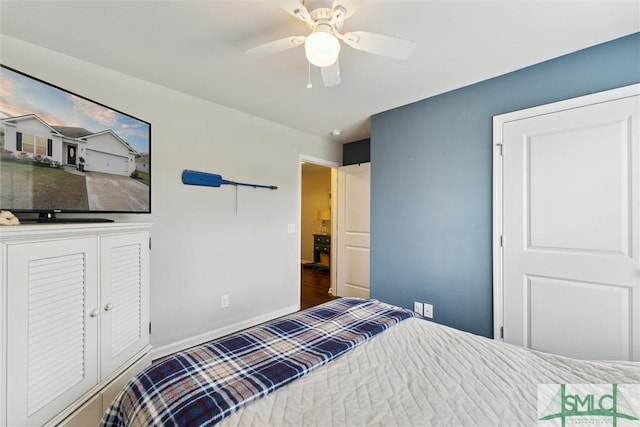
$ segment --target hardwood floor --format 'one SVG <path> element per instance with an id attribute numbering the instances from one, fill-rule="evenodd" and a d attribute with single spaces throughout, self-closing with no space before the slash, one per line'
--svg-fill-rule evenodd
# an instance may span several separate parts
<path id="1" fill-rule="evenodd" d="M 302 310 L 315 306 L 336 298 L 332 296 L 328 293 L 330 285 L 330 272 L 327 270 L 317 270 L 310 267 L 303 266 L 301 269 L 301 299 L 300 304 Z"/>

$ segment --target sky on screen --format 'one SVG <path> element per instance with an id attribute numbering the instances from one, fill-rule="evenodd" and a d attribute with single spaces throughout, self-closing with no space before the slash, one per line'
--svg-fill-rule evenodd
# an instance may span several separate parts
<path id="1" fill-rule="evenodd" d="M 0 68 L 0 118 L 11 117 L 34 114 L 51 126 L 67 126 L 84 128 L 94 133 L 110 129 L 133 147 L 138 153 L 149 153 L 149 145 L 150 125 L 134 118 L 36 80 L 4 68 Z"/>

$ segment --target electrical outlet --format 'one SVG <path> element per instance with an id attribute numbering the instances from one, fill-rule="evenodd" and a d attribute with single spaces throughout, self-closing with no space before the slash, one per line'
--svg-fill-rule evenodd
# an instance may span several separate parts
<path id="1" fill-rule="evenodd" d="M 222 309 L 223 308 L 225 308 L 229 306 L 229 296 L 227 295 L 222 295 L 220 301 Z"/>
<path id="2" fill-rule="evenodd" d="M 431 304 L 424 303 L 423 306 L 423 314 L 425 318 L 433 319 L 433 305 Z"/>
<path id="3" fill-rule="evenodd" d="M 423 303 L 419 302 L 414 302 L 414 312 L 419 315 L 422 316 L 423 316 Z"/>

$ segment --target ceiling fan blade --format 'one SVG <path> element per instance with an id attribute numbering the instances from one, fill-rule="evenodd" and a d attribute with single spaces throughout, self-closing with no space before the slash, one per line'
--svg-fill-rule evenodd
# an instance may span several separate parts
<path id="1" fill-rule="evenodd" d="M 414 50 L 416 43 L 412 41 L 379 34 L 360 31 L 345 33 L 341 39 L 348 45 L 356 49 L 371 53 L 396 59 L 406 59 L 410 57 Z"/>
<path id="2" fill-rule="evenodd" d="M 358 9 L 366 0 L 334 0 L 332 7 L 332 15 L 336 17 L 336 14 L 342 14 L 341 19 L 346 19 L 353 15 Z"/>
<path id="3" fill-rule="evenodd" d="M 273 41 L 250 49 L 245 52 L 249 55 L 258 56 L 264 56 L 277 53 L 288 49 L 296 47 L 304 43 L 306 36 L 292 36 L 289 37 Z"/>
<path id="4" fill-rule="evenodd" d="M 313 24 L 313 20 L 310 15 L 306 7 L 298 0 L 281 0 L 280 3 L 284 9 L 291 15 L 309 24 Z"/>
<path id="5" fill-rule="evenodd" d="M 341 82 L 339 64 L 339 60 L 336 60 L 332 65 L 325 67 L 321 67 L 321 72 L 323 83 L 325 87 L 338 86 Z"/>

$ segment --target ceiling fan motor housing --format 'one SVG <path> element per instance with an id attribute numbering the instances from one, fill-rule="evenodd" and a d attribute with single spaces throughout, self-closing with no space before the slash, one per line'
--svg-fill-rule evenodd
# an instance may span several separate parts
<path id="1" fill-rule="evenodd" d="M 311 25 L 311 29 L 315 30 L 322 25 L 329 25 L 332 29 L 339 30 L 342 28 L 344 22 L 345 10 L 341 5 L 333 9 L 327 8 L 319 8 L 315 9 L 310 12 L 311 19 L 313 20 L 313 25 Z"/>

